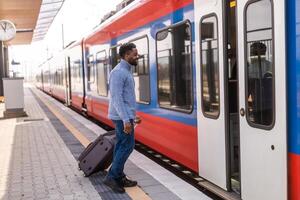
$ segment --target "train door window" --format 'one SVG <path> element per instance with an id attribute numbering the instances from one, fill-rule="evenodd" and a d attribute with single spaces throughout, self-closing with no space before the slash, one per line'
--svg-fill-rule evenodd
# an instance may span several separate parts
<path id="1" fill-rule="evenodd" d="M 73 76 L 75 81 L 78 82 L 79 76 L 79 72 L 80 74 L 79 69 L 79 64 L 80 60 L 74 60 L 72 61 L 72 65 L 71 67 Z"/>
<path id="2" fill-rule="evenodd" d="M 62 85 L 62 70 L 60 69 L 58 70 L 59 74 L 59 85 Z"/>
<path id="3" fill-rule="evenodd" d="M 57 69 L 57 80 L 56 78 L 57 85 L 60 85 L 60 69 Z"/>
<path id="4" fill-rule="evenodd" d="M 217 17 L 214 15 L 210 15 L 205 17 L 201 20 L 200 31 L 201 42 L 200 46 L 201 50 L 201 80 L 202 110 L 205 116 L 211 118 L 218 118 L 220 112 L 219 75 L 219 70 L 218 47 L 218 40 Z"/>
<path id="5" fill-rule="evenodd" d="M 95 72 L 94 59 L 93 55 L 92 55 L 88 57 L 87 62 L 87 86 L 88 86 L 87 88 L 90 92 L 92 89 L 92 85 L 94 84 L 95 80 Z"/>
<path id="6" fill-rule="evenodd" d="M 55 75 L 55 80 L 54 78 L 55 85 L 59 85 L 60 81 L 59 83 L 59 70 L 56 70 Z"/>
<path id="7" fill-rule="evenodd" d="M 71 67 L 72 73 L 72 77 L 74 80 L 73 85 L 72 83 L 72 87 L 73 91 L 75 89 L 81 88 L 79 86 L 81 83 L 81 60 L 79 59 L 73 59 L 75 60 L 71 60 Z"/>
<path id="8" fill-rule="evenodd" d="M 62 65 L 61 72 L 61 82 L 62 86 L 65 86 L 65 70 L 63 66 Z"/>
<path id="9" fill-rule="evenodd" d="M 60 85 L 61 86 L 63 82 L 62 79 L 63 78 L 62 75 L 62 69 L 59 67 L 58 71 L 57 69 L 58 77 L 58 85 Z"/>
<path id="10" fill-rule="evenodd" d="M 110 49 L 110 55 L 111 69 L 112 69 L 119 63 L 121 58 L 120 57 L 118 53 L 119 51 L 120 45 L 113 47 Z"/>
<path id="11" fill-rule="evenodd" d="M 97 77 L 97 91 L 99 95 L 103 96 L 107 96 L 107 66 L 108 62 L 106 54 L 106 51 L 102 51 L 96 54 L 96 59 Z"/>
<path id="12" fill-rule="evenodd" d="M 81 73 L 82 75 L 81 68 L 81 60 L 79 59 L 77 60 L 76 60 L 74 64 L 75 64 L 75 66 L 77 81 L 79 83 L 81 83 Z"/>
<path id="13" fill-rule="evenodd" d="M 56 70 L 55 75 L 55 80 L 54 78 L 55 84 L 55 85 L 59 85 L 59 72 L 60 71 Z"/>
<path id="14" fill-rule="evenodd" d="M 136 100 L 139 103 L 149 103 L 150 101 L 150 87 L 149 66 L 149 52 L 148 43 L 148 39 L 146 36 L 141 38 L 130 41 L 135 44 L 139 54 L 138 65 L 133 67 L 132 69 L 135 82 L 135 86 Z"/>
<path id="15" fill-rule="evenodd" d="M 192 112 L 192 87 L 191 42 L 191 27 L 190 23 L 186 21 L 167 28 L 158 32 L 156 36 L 157 48 L 157 60 L 158 82 L 158 100 L 161 107 L 187 112 Z"/>
<path id="16" fill-rule="evenodd" d="M 53 76 L 53 82 L 55 86 L 57 83 L 57 72 L 56 70 Z"/>
<path id="17" fill-rule="evenodd" d="M 71 59 L 70 63 L 70 67 L 71 73 L 72 81 L 77 79 L 76 74 L 75 64 Z"/>
<path id="18" fill-rule="evenodd" d="M 48 71 L 44 71 L 43 75 L 44 77 L 44 83 L 48 83 Z"/>
<path id="19" fill-rule="evenodd" d="M 250 125 L 254 126 L 258 126 L 262 128 L 270 129 L 274 123 L 274 76 L 274 56 L 273 33 L 272 1 L 268 0 L 259 0 L 261 1 L 256 1 L 247 5 L 245 14 L 246 22 L 246 39 L 245 43 L 246 51 L 246 55 L 245 66 L 247 66 L 246 75 L 246 95 L 247 119 Z"/>
<path id="20" fill-rule="evenodd" d="M 63 77 L 64 73 L 62 72 L 64 72 L 62 68 L 60 71 L 60 85 L 63 86 L 64 84 L 64 75 Z"/>

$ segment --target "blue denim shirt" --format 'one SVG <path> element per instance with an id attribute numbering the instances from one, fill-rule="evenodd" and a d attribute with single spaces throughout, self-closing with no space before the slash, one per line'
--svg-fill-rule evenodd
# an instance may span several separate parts
<path id="1" fill-rule="evenodd" d="M 109 84 L 110 96 L 108 115 L 108 118 L 114 120 L 121 120 L 125 123 L 130 121 L 130 119 L 135 119 L 136 113 L 135 109 L 136 105 L 135 92 L 134 78 L 131 72 L 131 65 L 126 61 L 122 59 L 118 65 L 110 72 Z"/>

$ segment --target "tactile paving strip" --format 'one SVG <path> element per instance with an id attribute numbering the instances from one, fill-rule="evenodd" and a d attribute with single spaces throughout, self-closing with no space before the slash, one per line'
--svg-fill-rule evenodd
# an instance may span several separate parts
<path id="1" fill-rule="evenodd" d="M 36 99 L 50 121 L 69 149 L 76 160 L 84 149 L 84 147 L 72 134 L 54 115 L 42 101 L 38 98 L 34 92 L 33 93 L 33 94 Z M 131 198 L 126 193 L 122 194 L 118 194 L 111 191 L 111 189 L 104 185 L 103 182 L 106 173 L 100 172 L 89 177 L 89 179 L 92 183 L 95 188 L 100 195 L 103 200 L 130 200 Z"/>

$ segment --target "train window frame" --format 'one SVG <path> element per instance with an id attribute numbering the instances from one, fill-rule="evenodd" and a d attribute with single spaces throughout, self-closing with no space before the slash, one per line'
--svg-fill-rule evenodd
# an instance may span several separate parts
<path id="1" fill-rule="evenodd" d="M 220 45 L 219 44 L 220 40 L 219 35 L 219 29 L 218 24 L 219 26 L 219 21 L 218 17 L 216 13 L 211 13 L 201 17 L 199 25 L 199 43 L 200 61 L 200 73 L 201 89 L 200 87 L 201 93 L 201 110 L 204 117 L 217 120 L 218 119 L 219 119 L 221 111 L 221 104 L 220 97 L 221 93 L 220 86 L 220 60 L 219 58 L 220 54 L 219 50 Z M 208 113 L 204 110 L 203 91 L 203 80 L 202 55 L 202 42 L 201 37 L 202 39 L 201 27 L 203 20 L 204 20 L 211 17 L 215 17 L 217 25 L 216 24 L 217 30 L 217 40 L 218 48 L 217 53 L 218 63 L 217 61 L 218 67 L 218 83 L 219 97 L 218 104 L 219 102 L 219 107 L 217 115 L 213 115 Z"/>
<path id="2" fill-rule="evenodd" d="M 190 20 L 187 19 L 174 24 L 173 24 L 158 30 L 155 35 L 155 46 L 156 66 L 156 73 L 157 79 L 156 83 L 157 95 L 157 101 L 159 108 L 165 109 L 167 110 L 189 114 L 193 113 L 194 109 L 194 82 L 193 80 L 194 76 L 194 72 L 193 53 L 193 28 L 192 24 Z M 158 53 L 157 36 L 160 32 L 167 31 L 170 29 L 183 25 L 184 24 L 189 24 L 190 28 L 190 38 L 191 36 L 190 42 L 190 46 L 191 54 L 190 58 L 191 68 L 191 108 L 188 110 L 180 108 L 168 106 L 164 106 L 160 104 L 159 99 L 159 92 L 158 94 L 159 88 L 159 81 L 158 76 L 159 78 L 159 72 L 157 68 L 158 66 Z M 172 46 L 174 43 L 173 42 L 172 40 Z"/>
<path id="3" fill-rule="evenodd" d="M 95 58 L 93 54 L 89 54 L 91 55 L 88 55 L 87 59 L 88 65 L 87 63 L 87 67 L 91 68 L 95 68 L 95 62 Z M 94 84 L 95 82 L 95 69 L 93 70 L 93 74 L 92 76 L 93 80 L 92 82 L 90 79 L 89 84 Z M 92 63 L 90 60 L 92 57 Z M 89 72 L 90 74 L 88 75 L 91 75 L 91 71 Z M 90 65 L 92 66 L 89 66 Z"/>
<path id="4" fill-rule="evenodd" d="M 148 60 L 147 58 L 148 64 L 148 68 L 149 84 L 149 101 L 147 102 L 141 101 L 137 101 L 136 99 L 136 103 L 146 105 L 150 105 L 152 97 L 151 99 L 151 81 L 150 64 L 150 57 L 149 53 L 150 55 L 149 39 L 148 35 L 147 34 L 143 34 L 145 35 L 142 35 L 133 39 L 132 39 L 127 42 L 132 42 L 145 38 L 147 39 L 147 44 Z M 137 75 L 133 75 L 134 77 Z"/>
<path id="5" fill-rule="evenodd" d="M 74 80 L 73 82 L 74 84 L 72 85 L 76 84 L 81 83 L 82 71 L 81 72 L 82 64 L 82 59 L 80 58 L 74 58 L 76 59 L 71 59 L 71 64 L 72 62 L 71 69 L 72 71 L 73 69 L 74 75 L 73 73 L 74 77 L 73 75 Z"/>
<path id="6" fill-rule="evenodd" d="M 118 48 L 119 47 L 123 44 L 121 43 L 119 43 L 115 45 L 110 47 L 109 50 L 109 59 L 108 57 L 109 61 L 109 71 L 111 71 L 118 63 L 118 57 L 120 61 L 121 59 L 119 55 Z M 115 66 L 113 68 L 112 63 L 112 49 L 113 49 L 116 48 L 117 61 Z"/>
<path id="7" fill-rule="evenodd" d="M 108 60 L 109 58 L 107 56 L 107 52 L 104 48 L 104 50 L 99 51 L 95 54 L 96 56 L 95 55 L 96 61 L 95 59 L 96 63 L 95 62 L 96 71 L 95 69 L 97 76 L 96 74 L 97 80 L 97 94 L 100 96 L 104 97 L 108 97 L 109 89 L 107 82 L 108 82 L 108 76 L 107 72 L 109 71 L 106 71 L 106 76 L 105 74 L 106 80 L 106 95 L 103 95 L 99 93 L 98 80 L 98 74 L 97 59 L 99 54 L 103 53 L 105 54 L 105 58 Z M 107 63 L 106 70 L 109 70 L 109 63 Z"/>
<path id="8" fill-rule="evenodd" d="M 62 86 L 63 82 L 62 77 L 63 79 L 62 75 L 63 73 L 62 72 L 62 68 L 60 68 L 60 65 L 57 70 L 58 78 L 58 85 L 61 86 Z"/>
<path id="9" fill-rule="evenodd" d="M 245 102 L 246 118 L 247 122 L 251 127 L 265 130 L 270 130 L 274 128 L 276 121 L 276 93 L 275 86 L 276 88 L 275 81 L 276 77 L 275 76 L 275 72 L 276 68 L 275 63 L 276 50 L 275 46 L 274 21 L 274 5 L 273 0 L 269 0 L 270 2 L 271 8 L 272 38 L 272 70 L 273 74 L 272 75 L 273 79 L 272 82 L 273 102 L 272 108 L 273 110 L 273 120 L 271 124 L 269 125 L 258 124 L 253 122 L 249 119 L 248 105 L 247 100 L 248 102 L 247 92 L 248 94 L 248 69 L 247 67 L 244 71 L 244 79 L 245 89 L 244 93 L 245 97 Z M 244 43 L 244 66 L 247 66 L 247 58 L 248 60 L 247 51 L 247 10 L 249 6 L 250 5 L 261 1 L 263 0 L 251 0 L 246 3 L 246 4 L 243 11 L 243 15 L 244 19 L 243 23 L 244 33 L 244 39 L 243 37 Z"/>

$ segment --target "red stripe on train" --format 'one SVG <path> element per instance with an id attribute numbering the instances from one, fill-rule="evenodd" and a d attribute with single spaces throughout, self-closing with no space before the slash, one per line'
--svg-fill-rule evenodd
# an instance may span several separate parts
<path id="1" fill-rule="evenodd" d="M 148 114 L 141 112 L 136 113 L 142 117 L 142 123 L 136 128 L 135 135 L 135 139 L 140 142 L 178 162 L 195 171 L 198 171 L 198 156 L 197 127 L 188 125 Z M 104 101 L 96 101 L 86 97 L 86 103 L 89 105 L 88 114 L 101 121 L 110 125 L 112 125 L 111 120 L 107 119 L 108 107 L 108 102 Z"/>
<path id="2" fill-rule="evenodd" d="M 299 193 L 300 185 L 300 155 L 289 153 L 289 175 L 288 173 L 289 179 L 289 200 L 300 200 L 300 191 Z"/>
<path id="3" fill-rule="evenodd" d="M 136 140 L 137 140 L 176 161 L 195 171 L 198 171 L 198 152 L 197 131 L 197 127 L 192 126 L 177 122 L 167 119 L 140 112 L 137 113 L 142 117 L 142 121 L 141 125 L 137 126 L 136 131 Z"/>
<path id="4" fill-rule="evenodd" d="M 108 105 L 107 101 L 101 101 L 95 100 L 91 98 L 86 98 L 85 100 L 87 107 L 87 114 L 104 123 L 108 125 L 113 127 L 113 124 L 111 120 L 107 118 L 108 114 Z"/>
<path id="5" fill-rule="evenodd" d="M 125 13 L 112 22 L 108 26 L 102 27 L 91 36 L 87 37 L 86 44 L 100 44 L 110 40 L 119 36 L 125 33 L 138 28 L 170 13 L 186 6 L 192 3 L 194 1 L 190 0 L 150 0 L 146 1 L 141 1 L 139 5 L 134 8 L 130 11 Z"/>

